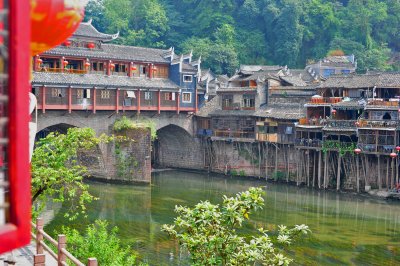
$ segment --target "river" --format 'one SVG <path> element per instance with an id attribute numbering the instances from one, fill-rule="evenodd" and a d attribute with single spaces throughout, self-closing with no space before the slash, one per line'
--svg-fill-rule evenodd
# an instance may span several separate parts
<path id="1" fill-rule="evenodd" d="M 167 235 L 159 230 L 163 223 L 172 223 L 175 216 L 173 209 L 176 204 L 192 206 L 201 200 L 209 200 L 214 203 L 220 203 L 222 195 L 233 195 L 252 186 L 266 186 L 265 208 L 251 216 L 251 220 L 245 224 L 245 233 L 257 227 L 273 229 L 280 224 L 290 225 L 307 224 L 312 231 L 312 235 L 295 244 L 290 255 L 295 259 L 294 265 L 400 265 L 400 203 L 351 194 L 316 190 L 288 185 L 271 183 L 263 180 L 235 177 L 231 178 L 218 175 L 180 171 L 167 171 L 153 174 L 151 186 L 110 184 L 90 182 L 90 192 L 101 199 L 90 204 L 88 208 L 88 218 L 67 223 L 67 225 L 83 230 L 85 226 L 97 219 L 107 219 L 111 225 L 119 226 L 121 239 L 139 253 L 142 260 L 152 265 L 183 265 L 176 242 L 169 239 Z M 61 214 L 57 214 L 45 229 L 50 232 L 66 222 Z"/>

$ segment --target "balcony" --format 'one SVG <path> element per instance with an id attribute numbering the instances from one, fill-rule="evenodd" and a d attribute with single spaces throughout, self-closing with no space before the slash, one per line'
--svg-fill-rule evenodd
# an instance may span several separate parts
<path id="1" fill-rule="evenodd" d="M 305 147 L 316 147 L 314 148 L 322 147 L 322 140 L 320 139 L 310 139 L 302 138 L 300 139 L 295 139 L 295 144 L 296 146 Z"/>
<path id="2" fill-rule="evenodd" d="M 213 135 L 214 137 L 225 138 L 238 138 L 251 139 L 255 139 L 255 134 L 254 132 L 244 131 L 240 131 L 222 130 L 215 130 Z"/>
<path id="3" fill-rule="evenodd" d="M 321 128 L 325 126 L 327 120 L 325 119 L 313 119 L 301 118 L 298 123 L 297 126 L 302 127 L 317 128 Z"/>
<path id="4" fill-rule="evenodd" d="M 326 128 L 335 128 L 344 129 L 346 128 L 355 129 L 356 127 L 357 120 L 326 120 L 325 124 Z"/>
<path id="5" fill-rule="evenodd" d="M 313 96 L 311 100 L 312 101 L 306 104 L 311 106 L 314 105 L 328 105 L 338 103 L 342 101 L 342 97 L 324 97 L 320 96 L 320 97 Z"/>
<path id="6" fill-rule="evenodd" d="M 387 101 L 387 100 L 380 99 L 376 99 L 369 102 L 368 102 L 367 106 L 372 106 L 389 107 L 396 107 L 396 109 L 399 105 L 399 103 L 398 99 L 391 99 Z"/>
<path id="7" fill-rule="evenodd" d="M 89 72 L 86 70 L 70 69 L 52 68 L 43 68 L 39 71 L 44 72 L 61 73 L 79 74 L 86 74 Z"/>
<path id="8" fill-rule="evenodd" d="M 389 154 L 395 150 L 395 145 L 384 145 L 368 144 L 360 143 L 359 141 L 358 148 L 360 148 L 363 152 L 380 153 Z"/>
<path id="9" fill-rule="evenodd" d="M 256 134 L 256 138 L 258 141 L 262 141 L 276 143 L 278 142 L 278 134 L 276 133 L 269 134 L 263 133 L 258 133 Z"/>
<path id="10" fill-rule="evenodd" d="M 362 128 L 366 129 L 379 128 L 399 128 L 400 126 L 400 121 L 396 120 L 359 120 L 359 127 Z"/>

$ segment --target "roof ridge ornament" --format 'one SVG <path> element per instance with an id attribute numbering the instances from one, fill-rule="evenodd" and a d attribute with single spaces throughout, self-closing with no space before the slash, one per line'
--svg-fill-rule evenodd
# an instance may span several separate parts
<path id="1" fill-rule="evenodd" d="M 90 18 L 87 23 L 87 24 L 91 25 L 93 20 L 94 19 Z"/>

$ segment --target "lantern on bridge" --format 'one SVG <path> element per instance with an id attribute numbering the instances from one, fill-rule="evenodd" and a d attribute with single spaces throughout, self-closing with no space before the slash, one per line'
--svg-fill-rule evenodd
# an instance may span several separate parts
<path id="1" fill-rule="evenodd" d="M 358 155 L 362 152 L 361 149 L 357 148 L 355 150 L 354 148 L 354 153 Z"/>
<path id="2" fill-rule="evenodd" d="M 84 16 L 84 6 L 87 1 L 75 0 L 31 0 L 31 51 L 32 55 L 36 55 L 48 50 L 64 41 L 77 29 Z"/>
<path id="3" fill-rule="evenodd" d="M 393 159 L 397 157 L 397 153 L 392 152 L 392 154 L 391 152 L 389 156 Z"/>

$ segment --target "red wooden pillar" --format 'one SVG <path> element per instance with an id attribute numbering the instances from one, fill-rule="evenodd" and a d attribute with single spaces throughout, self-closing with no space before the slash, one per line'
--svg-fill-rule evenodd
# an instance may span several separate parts
<path id="1" fill-rule="evenodd" d="M 141 89 L 137 90 L 137 110 L 138 114 L 140 114 L 141 108 L 141 94 L 140 90 Z"/>
<path id="2" fill-rule="evenodd" d="M 133 62 L 131 62 L 129 63 L 128 76 L 131 77 L 133 76 L 133 71 L 132 70 L 133 66 Z"/>
<path id="3" fill-rule="evenodd" d="M 180 92 L 176 92 L 176 103 L 177 107 L 176 105 L 177 114 L 181 113 L 180 112 Z"/>
<path id="4" fill-rule="evenodd" d="M 148 64 L 149 76 L 150 80 L 152 77 L 152 75 L 153 69 L 151 64 Z"/>
<path id="5" fill-rule="evenodd" d="M 42 113 L 45 113 L 46 109 L 46 87 L 44 86 L 42 86 Z"/>
<path id="6" fill-rule="evenodd" d="M 120 91 L 118 87 L 116 90 L 116 113 L 119 113 L 119 99 Z"/>
<path id="7" fill-rule="evenodd" d="M 64 65 L 65 57 L 63 57 L 60 59 L 60 63 L 61 73 L 64 73 Z"/>
<path id="8" fill-rule="evenodd" d="M 111 66 L 112 62 L 110 59 L 109 62 L 107 64 L 107 73 L 106 73 L 109 77 L 111 74 Z"/>
<path id="9" fill-rule="evenodd" d="M 96 111 L 96 103 L 97 105 L 96 100 L 97 100 L 96 93 L 96 87 L 93 87 L 93 94 L 92 92 L 93 96 L 93 112 L 95 115 Z"/>
<path id="10" fill-rule="evenodd" d="M 158 106 L 157 111 L 158 109 L 158 114 L 162 113 L 161 112 L 161 92 L 159 89 L 157 93 L 158 101 Z"/>
<path id="11" fill-rule="evenodd" d="M 72 88 L 73 87 L 69 86 L 68 91 L 68 112 L 71 113 L 72 111 Z"/>

